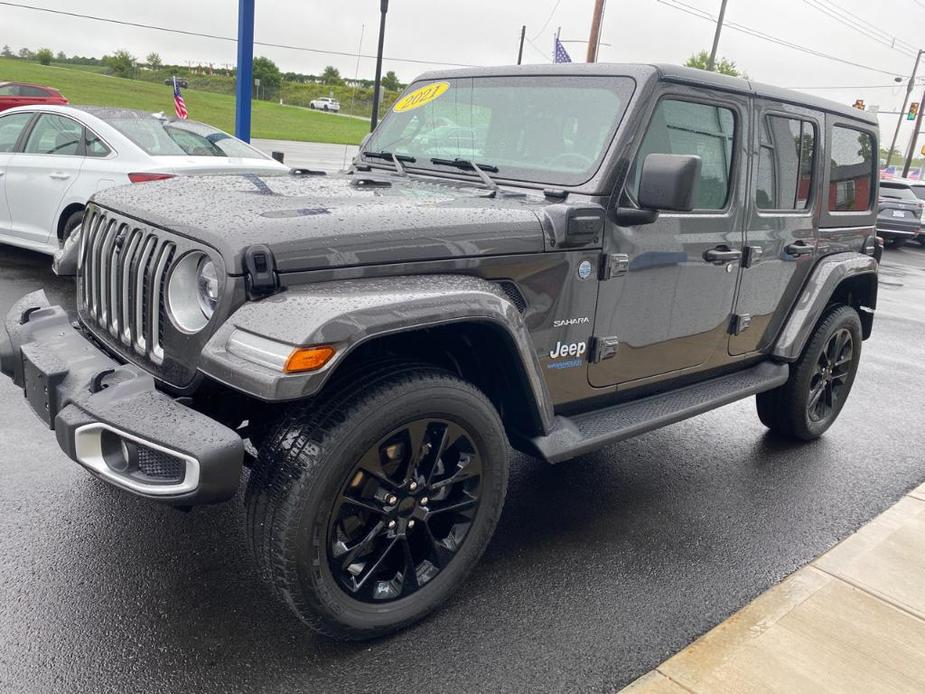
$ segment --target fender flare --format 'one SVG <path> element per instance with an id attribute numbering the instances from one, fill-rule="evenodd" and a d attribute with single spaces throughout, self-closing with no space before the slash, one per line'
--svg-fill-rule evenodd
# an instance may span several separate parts
<path id="1" fill-rule="evenodd" d="M 872 314 L 876 306 L 876 280 L 878 269 L 878 263 L 874 258 L 858 253 L 837 253 L 823 258 L 816 265 L 803 288 L 798 302 L 791 311 L 773 347 L 772 356 L 784 361 L 791 362 L 796 361 L 800 356 L 815 327 L 837 289 L 846 280 L 865 275 L 871 275 L 874 280 L 873 299 L 862 306 Z"/>
<path id="2" fill-rule="evenodd" d="M 499 329 L 516 355 L 534 412 L 545 430 L 552 425 L 554 408 L 523 316 L 498 286 L 480 278 L 456 275 L 403 276 L 318 283 L 295 287 L 263 300 L 244 304 L 216 331 L 203 350 L 199 367 L 203 374 L 227 386 L 267 402 L 282 402 L 309 398 L 319 393 L 335 369 L 361 344 L 380 337 L 432 327 L 465 322 L 487 324 Z M 333 358 L 318 371 L 296 374 L 282 374 L 282 363 L 296 346 L 331 345 L 337 349 Z"/>

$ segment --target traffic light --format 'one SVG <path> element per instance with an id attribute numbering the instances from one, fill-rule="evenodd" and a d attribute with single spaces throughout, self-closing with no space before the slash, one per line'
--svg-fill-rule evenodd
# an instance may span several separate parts
<path id="1" fill-rule="evenodd" d="M 857 99 L 853 105 L 854 108 L 861 110 L 865 110 L 865 103 L 863 99 Z"/>
<path id="2" fill-rule="evenodd" d="M 919 102 L 912 102 L 909 107 L 909 111 L 907 115 L 907 120 L 911 121 L 916 119 L 918 115 L 919 106 Z"/>

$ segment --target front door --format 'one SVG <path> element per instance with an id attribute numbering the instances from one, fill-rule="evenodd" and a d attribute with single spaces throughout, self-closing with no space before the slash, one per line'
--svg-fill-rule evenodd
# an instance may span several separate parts
<path id="1" fill-rule="evenodd" d="M 588 375 L 593 386 L 624 384 L 683 371 L 693 371 L 715 361 L 715 357 L 726 358 L 729 325 L 735 295 L 744 228 L 742 211 L 747 179 L 746 152 L 749 124 L 749 97 L 676 86 L 663 93 L 653 111 L 644 139 L 633 159 L 619 204 L 634 206 L 642 163 L 649 153 L 696 155 L 702 158 L 702 170 L 696 198 L 696 209 L 686 213 L 662 213 L 655 223 L 636 226 L 609 225 L 604 242 L 605 254 L 625 256 L 626 271 L 600 283 L 595 336 L 617 339 L 616 355 L 592 364 Z"/>
<path id="2" fill-rule="evenodd" d="M 9 162 L 13 156 L 22 137 L 23 132 L 33 117 L 32 113 L 0 114 L 0 232 L 9 234 L 11 227 L 10 209 L 7 200 L 5 181 Z"/>
<path id="3" fill-rule="evenodd" d="M 753 163 L 748 205 L 746 235 L 747 252 L 743 264 L 733 332 L 729 339 L 729 354 L 738 355 L 764 349 L 775 337 L 795 300 L 813 265 L 816 242 L 814 223 L 818 214 L 818 188 L 822 173 L 823 157 L 818 155 L 824 129 L 824 115 L 804 108 L 756 99 L 752 132 L 753 150 L 759 154 Z"/>

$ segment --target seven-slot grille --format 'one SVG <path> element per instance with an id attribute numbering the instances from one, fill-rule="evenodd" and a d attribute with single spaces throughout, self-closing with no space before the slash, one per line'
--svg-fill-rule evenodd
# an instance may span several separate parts
<path id="1" fill-rule="evenodd" d="M 119 217 L 105 210 L 91 206 L 83 223 L 79 253 L 78 280 L 80 299 L 86 319 L 137 353 L 161 365 L 164 355 L 162 344 L 165 312 L 166 276 L 176 253 L 176 245 L 151 229 L 138 226 L 133 220 Z"/>

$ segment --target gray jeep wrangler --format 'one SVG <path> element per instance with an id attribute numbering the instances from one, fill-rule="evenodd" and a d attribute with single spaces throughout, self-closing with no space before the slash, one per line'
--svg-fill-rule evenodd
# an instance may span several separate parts
<path id="1" fill-rule="evenodd" d="M 377 636 L 412 623 L 439 606 L 465 579 L 492 537 L 506 493 L 509 445 L 552 464 L 754 395 L 759 417 L 775 434 L 802 440 L 817 438 L 836 420 L 852 386 L 876 305 L 877 120 L 864 112 L 784 90 L 705 72 L 667 66 L 572 64 L 427 73 L 414 82 L 367 141 L 346 174 L 181 178 L 102 192 L 92 202 L 75 243 L 77 320 L 38 292 L 24 297 L 5 318 L 0 364 L 55 435 L 63 451 L 94 475 L 129 492 L 183 507 L 231 499 L 246 477 L 247 526 L 262 573 L 298 617 L 328 636 L 355 639 Z"/>

